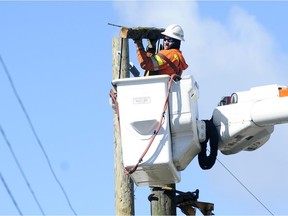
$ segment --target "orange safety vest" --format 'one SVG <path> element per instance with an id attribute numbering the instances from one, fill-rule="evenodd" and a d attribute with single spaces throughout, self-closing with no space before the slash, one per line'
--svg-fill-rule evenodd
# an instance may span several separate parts
<path id="1" fill-rule="evenodd" d="M 175 74 L 175 72 L 173 68 L 169 65 L 170 64 L 156 54 L 151 56 L 152 55 L 147 55 L 147 51 L 146 53 L 143 49 L 141 49 L 137 51 L 137 57 L 139 62 L 142 69 L 149 71 L 158 71 L 158 75 L 165 74 L 171 75 Z M 164 55 L 179 69 L 180 75 L 182 74 L 183 70 L 187 69 L 188 67 L 184 58 L 181 51 L 177 49 L 171 49 L 167 50 L 161 50 L 158 52 Z"/>

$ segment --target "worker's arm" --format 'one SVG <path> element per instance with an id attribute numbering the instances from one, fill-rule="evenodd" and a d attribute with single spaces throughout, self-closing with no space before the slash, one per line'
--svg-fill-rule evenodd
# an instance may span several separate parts
<path id="1" fill-rule="evenodd" d="M 152 71 L 158 70 L 158 64 L 155 58 L 154 58 L 152 53 L 146 52 L 143 45 L 142 40 L 136 40 L 135 43 L 136 43 L 137 53 L 137 58 L 140 65 L 142 69 Z"/>

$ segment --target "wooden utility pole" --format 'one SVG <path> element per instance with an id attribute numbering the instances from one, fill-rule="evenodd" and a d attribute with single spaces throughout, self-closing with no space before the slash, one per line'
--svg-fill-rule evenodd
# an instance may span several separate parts
<path id="1" fill-rule="evenodd" d="M 118 117 L 114 113 L 114 157 L 115 163 L 114 167 L 115 173 L 115 195 L 116 215 L 134 215 L 134 185 L 132 179 L 128 176 L 124 174 L 124 170 L 122 158 L 122 154 L 120 134 L 118 121 Z M 112 79 L 126 78 L 129 77 L 129 58 L 128 39 L 140 39 L 138 38 L 157 40 L 164 37 L 161 33 L 165 29 L 151 28 L 127 28 L 123 27 L 120 32 L 120 38 L 113 39 L 112 55 L 113 59 L 113 72 Z M 151 215 L 176 215 L 176 205 L 175 190 L 170 191 L 153 188 L 151 197 L 149 196 L 151 203 Z M 171 184 L 170 187 L 175 189 L 175 184 Z"/>
<path id="2" fill-rule="evenodd" d="M 124 173 L 124 169 L 122 156 L 121 139 L 119 127 L 118 116 L 114 111 L 114 167 L 115 189 L 115 203 L 116 215 L 134 215 L 134 184 L 130 176 Z M 129 77 L 129 52 L 128 39 L 120 38 L 113 38 L 112 45 L 112 79 L 127 78 Z"/>
<path id="3" fill-rule="evenodd" d="M 160 188 L 156 187 L 151 189 L 151 193 L 152 193 L 149 198 L 150 202 L 151 202 L 150 206 L 151 210 L 151 215 L 176 215 L 176 199 L 175 184 L 169 184 L 171 185 L 166 185 L 169 187 L 175 190 L 164 190 Z"/>

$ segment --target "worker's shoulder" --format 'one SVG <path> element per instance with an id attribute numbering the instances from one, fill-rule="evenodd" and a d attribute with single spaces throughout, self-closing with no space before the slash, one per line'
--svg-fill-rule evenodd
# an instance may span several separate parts
<path id="1" fill-rule="evenodd" d="M 160 53 L 166 56 L 168 56 L 172 54 L 172 55 L 177 54 L 182 55 L 182 52 L 180 50 L 176 49 L 170 49 L 168 50 L 161 50 L 157 53 Z"/>

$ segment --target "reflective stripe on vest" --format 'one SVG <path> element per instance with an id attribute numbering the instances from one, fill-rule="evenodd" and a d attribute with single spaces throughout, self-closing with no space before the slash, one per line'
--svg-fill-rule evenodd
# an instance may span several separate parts
<path id="1" fill-rule="evenodd" d="M 155 71 L 160 69 L 159 68 L 159 67 L 164 64 L 163 61 L 163 59 L 159 56 L 157 54 L 150 57 L 150 58 L 152 61 L 154 68 Z M 176 54 L 174 54 L 173 58 L 179 62 L 177 63 L 180 63 L 179 58 L 180 57 Z"/>
<path id="2" fill-rule="evenodd" d="M 156 60 L 157 61 L 159 66 L 163 65 L 163 61 L 161 57 L 157 55 L 154 56 Z"/>
<path id="3" fill-rule="evenodd" d="M 174 60 L 175 58 L 178 62 L 179 60 L 179 56 L 176 54 L 174 54 Z"/>
<path id="4" fill-rule="evenodd" d="M 156 56 L 158 55 L 153 55 L 155 56 L 151 56 L 150 58 L 153 64 L 155 72 L 156 70 L 160 70 L 159 69 L 158 65 L 160 65 L 158 61 Z M 158 58 L 160 58 L 159 55 Z M 162 63 L 163 65 L 163 62 Z"/>

